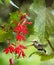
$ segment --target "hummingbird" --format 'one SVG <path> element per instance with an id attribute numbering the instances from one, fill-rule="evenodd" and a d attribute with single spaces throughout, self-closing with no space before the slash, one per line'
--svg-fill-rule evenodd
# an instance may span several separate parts
<path id="1" fill-rule="evenodd" d="M 47 45 L 40 44 L 38 41 L 34 40 L 36 41 L 33 41 L 33 45 L 36 49 L 40 51 L 44 51 L 46 54 L 46 50 L 43 48 Z"/>
<path id="2" fill-rule="evenodd" d="M 48 44 L 41 44 L 36 40 L 32 41 L 28 41 L 30 42 L 34 42 L 32 44 L 28 45 L 28 47 L 33 46 L 39 51 L 42 52 L 42 51 L 46 54 L 48 54 L 48 51 L 47 53 L 44 47 L 48 46 L 46 45 Z M 32 53 L 28 56 L 31 57 L 34 53 L 35 55 L 36 51 Z"/>
<path id="3" fill-rule="evenodd" d="M 46 45 L 48 44 L 41 44 L 36 40 L 32 41 L 29 41 L 34 43 L 30 45 L 27 46 L 34 46 L 37 50 L 42 52 L 42 51 L 46 54 L 48 54 L 48 51 L 47 53 L 44 47 L 48 46 Z M 28 56 L 31 57 L 34 53 L 35 55 L 36 51 L 32 53 Z"/>

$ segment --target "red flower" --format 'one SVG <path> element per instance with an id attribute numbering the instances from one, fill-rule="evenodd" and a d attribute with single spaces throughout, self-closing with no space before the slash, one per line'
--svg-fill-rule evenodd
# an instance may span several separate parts
<path id="1" fill-rule="evenodd" d="M 10 65 L 14 65 L 14 62 L 12 58 L 9 59 Z"/>
<path id="2" fill-rule="evenodd" d="M 11 45 L 3 51 L 7 54 L 10 52 L 10 53 L 14 52 L 14 47 Z"/>
<path id="3" fill-rule="evenodd" d="M 20 32 L 21 30 L 21 26 L 19 25 L 17 25 L 14 29 L 15 32 Z"/>
<path id="4" fill-rule="evenodd" d="M 28 16 L 28 14 L 25 14 L 20 17 L 20 21 L 16 27 L 14 28 L 14 32 L 18 33 L 17 34 L 16 39 L 22 41 L 20 40 L 25 40 L 25 35 L 29 33 L 28 30 L 27 26 L 26 25 L 26 24 L 30 24 L 29 25 L 33 23 L 31 22 L 29 22 L 27 18 Z"/>
<path id="5" fill-rule="evenodd" d="M 28 48 L 21 44 L 18 46 L 23 49 L 27 49 Z"/>
<path id="6" fill-rule="evenodd" d="M 27 29 L 26 25 L 22 25 L 21 28 L 21 32 L 25 34 L 28 34 L 28 27 Z"/>
<path id="7" fill-rule="evenodd" d="M 18 33 L 23 32 L 21 33 L 28 34 L 28 27 L 27 29 L 26 25 L 17 25 L 14 29 L 15 32 Z"/>
<path id="8" fill-rule="evenodd" d="M 29 15 L 25 13 L 25 14 L 20 17 L 20 21 L 27 17 Z"/>
<path id="9" fill-rule="evenodd" d="M 19 46 L 15 48 L 15 53 L 18 54 L 18 59 L 22 54 L 23 58 L 25 55 L 24 51 L 21 49 L 25 49 L 27 48 L 23 45 L 19 45 Z"/>
<path id="10" fill-rule="evenodd" d="M 16 40 L 22 41 L 20 40 L 25 40 L 25 37 L 19 34 L 19 35 L 16 36 Z"/>
<path id="11" fill-rule="evenodd" d="M 26 18 L 25 14 L 24 16 L 22 16 L 21 15 L 20 20 L 24 20 L 22 19 Z"/>

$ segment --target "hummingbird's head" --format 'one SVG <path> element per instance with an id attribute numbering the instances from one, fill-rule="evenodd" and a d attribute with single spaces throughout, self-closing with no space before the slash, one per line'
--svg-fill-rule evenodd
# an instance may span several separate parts
<path id="1" fill-rule="evenodd" d="M 34 39 L 36 40 L 29 41 L 27 42 L 32 42 L 38 44 L 38 40 Z"/>
<path id="2" fill-rule="evenodd" d="M 33 40 L 34 43 L 38 43 L 38 40 L 36 39 Z"/>
<path id="3" fill-rule="evenodd" d="M 38 43 L 38 41 L 33 41 L 34 43 Z"/>
<path id="4" fill-rule="evenodd" d="M 33 42 L 34 47 L 38 47 L 38 42 L 39 41 L 35 40 Z"/>
<path id="5" fill-rule="evenodd" d="M 36 41 L 33 41 L 34 44 L 38 44 L 38 41 L 34 40 Z"/>

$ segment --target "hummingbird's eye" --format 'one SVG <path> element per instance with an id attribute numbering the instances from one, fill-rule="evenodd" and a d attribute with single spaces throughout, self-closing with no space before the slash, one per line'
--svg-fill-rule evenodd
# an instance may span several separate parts
<path id="1" fill-rule="evenodd" d="M 34 43 L 39 43 L 36 41 L 34 41 Z"/>

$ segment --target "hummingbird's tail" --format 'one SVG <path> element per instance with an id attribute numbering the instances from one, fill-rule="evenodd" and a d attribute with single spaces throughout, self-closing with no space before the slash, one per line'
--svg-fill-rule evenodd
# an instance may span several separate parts
<path id="1" fill-rule="evenodd" d="M 46 54 L 46 50 L 44 49 L 43 50 Z"/>

